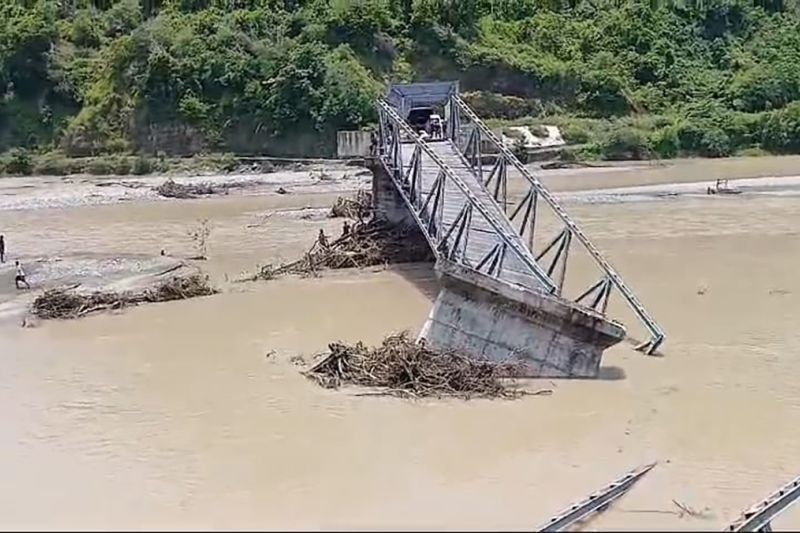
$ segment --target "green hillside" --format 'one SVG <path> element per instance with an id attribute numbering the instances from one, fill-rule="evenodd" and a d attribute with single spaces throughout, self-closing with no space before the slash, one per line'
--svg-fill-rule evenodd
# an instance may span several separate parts
<path id="1" fill-rule="evenodd" d="M 390 81 L 457 79 L 481 115 L 521 123 L 562 125 L 569 141 L 583 144 L 583 156 L 616 159 L 696 155 L 717 157 L 742 152 L 800 153 L 800 11 L 796 2 L 723 0 L 686 3 L 590 0 L 94 0 L 4 0 L 0 6 L 0 152 L 18 148 L 41 152 L 59 150 L 73 157 L 112 153 L 187 154 L 201 151 L 280 155 L 330 155 L 336 130 L 368 127 L 375 119 L 372 101 Z"/>

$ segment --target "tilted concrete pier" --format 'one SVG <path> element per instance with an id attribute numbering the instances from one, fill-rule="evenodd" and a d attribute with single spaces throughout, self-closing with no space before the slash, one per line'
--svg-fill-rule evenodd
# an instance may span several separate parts
<path id="1" fill-rule="evenodd" d="M 430 346 L 440 349 L 455 349 L 461 353 L 498 362 L 513 360 L 520 362 L 524 377 L 565 377 L 588 378 L 596 377 L 600 367 L 603 351 L 624 339 L 625 331 L 621 325 L 608 321 L 600 314 L 543 293 L 489 278 L 470 269 L 447 261 L 437 263 L 436 270 L 442 286 L 420 335 Z"/>

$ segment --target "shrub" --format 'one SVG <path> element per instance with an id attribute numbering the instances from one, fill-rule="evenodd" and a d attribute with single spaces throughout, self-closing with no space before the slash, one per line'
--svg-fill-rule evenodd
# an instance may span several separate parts
<path id="1" fill-rule="evenodd" d="M 137 156 L 132 163 L 131 172 L 136 175 L 144 175 L 153 172 L 154 167 L 153 163 L 151 159 L 144 156 Z"/>
<path id="2" fill-rule="evenodd" d="M 5 159 L 4 168 L 5 173 L 13 175 L 30 175 L 33 170 L 33 164 L 32 159 L 28 151 L 22 148 L 16 148 L 9 151 Z"/>
<path id="3" fill-rule="evenodd" d="M 650 143 L 654 152 L 661 158 L 673 158 L 679 155 L 681 148 L 680 140 L 677 129 L 673 126 L 668 126 L 652 133 Z"/>
<path id="4" fill-rule="evenodd" d="M 130 159 L 124 156 L 100 156 L 91 160 L 87 166 L 86 170 L 89 174 L 98 175 L 128 175 L 131 171 L 131 164 Z"/>
<path id="5" fill-rule="evenodd" d="M 562 135 L 565 141 L 570 144 L 582 144 L 587 142 L 590 140 L 591 136 L 589 129 L 581 124 L 573 123 L 568 123 L 561 128 Z"/>
<path id="6" fill-rule="evenodd" d="M 33 172 L 38 175 L 51 176 L 61 176 L 81 172 L 83 167 L 80 162 L 70 158 L 61 152 L 54 151 L 42 154 L 35 158 Z"/>
<path id="7" fill-rule="evenodd" d="M 526 99 L 514 96 L 507 96 L 489 92 L 475 91 L 477 92 L 464 93 L 463 97 L 468 104 L 480 116 L 484 118 L 501 118 L 511 120 L 519 119 L 525 117 L 535 117 L 541 115 L 543 111 L 542 103 L 538 100 Z"/>
<path id="8" fill-rule="evenodd" d="M 680 141 L 681 150 L 688 153 L 708 157 L 722 157 L 732 154 L 732 149 L 730 137 L 719 127 L 709 121 L 695 120 L 691 120 L 678 125 L 676 133 Z"/>
<path id="9" fill-rule="evenodd" d="M 637 160 L 650 158 L 651 150 L 649 140 L 644 133 L 636 129 L 628 127 L 621 127 L 611 131 L 603 140 L 600 147 L 604 159 L 611 160 Z"/>
<path id="10" fill-rule="evenodd" d="M 783 153 L 800 153 L 800 102 L 794 102 L 785 108 L 771 113 L 769 117 L 765 122 L 762 135 L 762 141 L 764 148 L 773 151 Z"/>
<path id="11" fill-rule="evenodd" d="M 227 153 L 216 154 L 208 158 L 208 161 L 216 168 L 228 172 L 234 171 L 238 165 L 238 159 L 233 154 Z"/>

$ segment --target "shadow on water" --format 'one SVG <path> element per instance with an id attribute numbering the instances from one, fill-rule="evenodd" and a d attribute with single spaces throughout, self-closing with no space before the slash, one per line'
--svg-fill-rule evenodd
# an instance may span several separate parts
<path id="1" fill-rule="evenodd" d="M 602 366 L 599 370 L 598 375 L 596 379 L 606 381 L 618 381 L 626 379 L 626 373 L 624 369 L 620 367 L 614 366 Z"/>
<path id="2" fill-rule="evenodd" d="M 408 263 L 391 266 L 391 270 L 413 285 L 418 290 L 433 304 L 438 294 L 440 286 L 434 270 L 434 263 Z M 425 320 L 426 316 L 420 317 L 421 323 Z"/>

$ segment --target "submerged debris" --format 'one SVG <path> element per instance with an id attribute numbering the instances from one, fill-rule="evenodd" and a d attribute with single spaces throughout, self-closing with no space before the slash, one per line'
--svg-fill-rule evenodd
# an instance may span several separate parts
<path id="1" fill-rule="evenodd" d="M 362 189 L 358 191 L 355 197 L 348 197 L 342 196 L 338 197 L 331 209 L 330 217 L 334 218 L 349 218 L 360 221 L 369 218 L 373 211 L 373 201 L 371 192 Z"/>
<path id="2" fill-rule="evenodd" d="M 452 352 L 437 352 L 427 347 L 424 342 L 415 342 L 409 339 L 408 332 L 387 336 L 379 347 L 369 348 L 360 342 L 354 345 L 331 343 L 326 354 L 304 374 L 326 388 L 337 388 L 342 385 L 352 385 L 382 388 L 377 394 L 411 397 L 505 398 L 512 399 L 526 395 L 549 394 L 550 390 L 527 391 L 520 388 L 512 378 L 518 374 L 519 365 L 514 363 L 496 363 L 486 360 L 479 360 Z"/>
<path id="3" fill-rule="evenodd" d="M 410 262 L 432 262 L 434 257 L 427 242 L 417 229 L 412 227 L 398 227 L 379 220 L 371 220 L 367 222 L 356 222 L 352 225 L 345 225 L 342 236 L 329 242 L 323 231 L 313 245 L 299 260 L 278 265 L 269 264 L 261 267 L 251 280 L 267 280 L 285 274 L 304 275 L 315 275 L 322 269 L 359 268 L 387 264 Z"/>
<path id="4" fill-rule="evenodd" d="M 186 276 L 175 276 L 161 283 L 155 287 L 136 292 L 129 292 L 99 291 L 89 294 L 82 294 L 69 289 L 59 288 L 47 290 L 33 301 L 31 311 L 37 317 L 43 319 L 67 319 L 78 318 L 94 312 L 119 309 L 144 303 L 161 302 L 211 295 L 217 292 L 209 283 L 208 276 L 193 274 Z"/>

